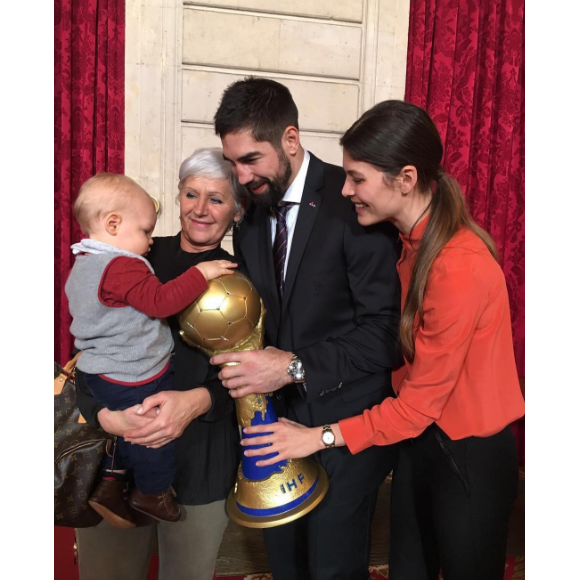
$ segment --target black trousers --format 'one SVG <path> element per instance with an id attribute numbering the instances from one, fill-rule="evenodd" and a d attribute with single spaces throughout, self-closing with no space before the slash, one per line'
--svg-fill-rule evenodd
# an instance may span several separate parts
<path id="1" fill-rule="evenodd" d="M 518 461 L 515 439 L 509 426 L 495 435 L 483 438 L 473 437 L 452 441 L 437 425 L 431 425 L 420 437 L 405 441 L 399 447 L 399 461 L 393 475 L 391 502 L 391 521 L 390 576 L 392 580 L 436 580 L 442 568 L 444 580 L 503 580 L 504 574 L 509 518 L 517 492 L 518 480 Z"/>
<path id="2" fill-rule="evenodd" d="M 345 447 L 326 451 L 317 455 L 330 479 L 330 488 L 323 502 L 311 513 L 294 523 L 263 531 L 271 569 L 275 580 L 369 580 L 369 565 L 371 553 L 371 528 L 377 502 L 378 488 L 392 470 L 397 457 L 396 448 L 369 449 L 353 457 Z"/>
<path id="3" fill-rule="evenodd" d="M 396 457 L 396 448 L 368 449 L 353 457 L 345 446 L 324 451 L 315 455 L 326 470 L 330 480 L 329 489 L 323 501 L 310 513 L 291 523 L 264 530 L 264 538 L 270 566 L 274 580 L 368 580 L 371 540 L 371 526 L 375 509 L 379 485 L 392 470 Z M 363 454 L 369 453 L 379 458 L 372 475 L 369 471 Z M 367 485 L 371 478 L 377 485 Z"/>

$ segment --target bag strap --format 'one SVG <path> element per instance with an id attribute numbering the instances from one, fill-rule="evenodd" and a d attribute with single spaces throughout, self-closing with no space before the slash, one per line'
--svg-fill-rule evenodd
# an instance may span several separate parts
<path id="1" fill-rule="evenodd" d="M 76 364 L 81 353 L 80 350 L 61 370 L 60 374 L 54 379 L 54 397 L 61 394 L 67 379 L 74 383 L 74 371 L 76 367 Z"/>
<path id="2" fill-rule="evenodd" d="M 70 377 L 73 373 L 76 367 L 77 362 L 82 352 L 83 351 L 79 351 L 70 361 L 66 363 L 67 364 L 63 367 L 63 371 Z"/>

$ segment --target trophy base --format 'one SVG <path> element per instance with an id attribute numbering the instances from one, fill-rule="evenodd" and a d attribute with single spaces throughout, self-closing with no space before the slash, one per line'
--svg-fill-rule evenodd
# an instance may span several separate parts
<path id="1" fill-rule="evenodd" d="M 305 460 L 310 461 L 315 465 L 316 473 L 316 486 L 312 493 L 301 503 L 297 506 L 291 508 L 287 511 L 273 515 L 256 516 L 245 513 L 239 508 L 235 496 L 236 486 L 230 493 L 227 499 L 226 506 L 228 515 L 234 522 L 245 527 L 254 528 L 270 528 L 289 523 L 305 515 L 314 509 L 324 498 L 328 489 L 329 485 L 328 477 L 323 467 L 317 463 L 311 460 Z"/>

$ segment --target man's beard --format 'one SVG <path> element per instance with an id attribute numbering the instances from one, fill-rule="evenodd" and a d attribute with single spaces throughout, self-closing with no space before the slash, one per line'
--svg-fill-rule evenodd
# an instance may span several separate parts
<path id="1" fill-rule="evenodd" d="M 246 185 L 252 199 L 256 204 L 269 209 L 277 206 L 282 200 L 288 188 L 292 170 L 290 162 L 288 158 L 282 150 L 278 155 L 280 162 L 277 175 L 274 179 L 261 178 L 254 180 Z M 265 192 L 260 194 L 253 193 L 252 189 L 259 187 L 264 183 L 268 184 Z"/>

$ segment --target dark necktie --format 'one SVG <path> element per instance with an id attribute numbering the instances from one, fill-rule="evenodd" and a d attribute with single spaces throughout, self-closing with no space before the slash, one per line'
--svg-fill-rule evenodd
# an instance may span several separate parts
<path id="1" fill-rule="evenodd" d="M 273 258 L 276 281 L 280 302 L 282 300 L 284 285 L 284 269 L 287 253 L 288 231 L 287 232 L 286 216 L 289 210 L 294 204 L 286 202 L 282 202 L 276 207 L 272 208 L 276 219 L 276 229 L 273 247 Z"/>

